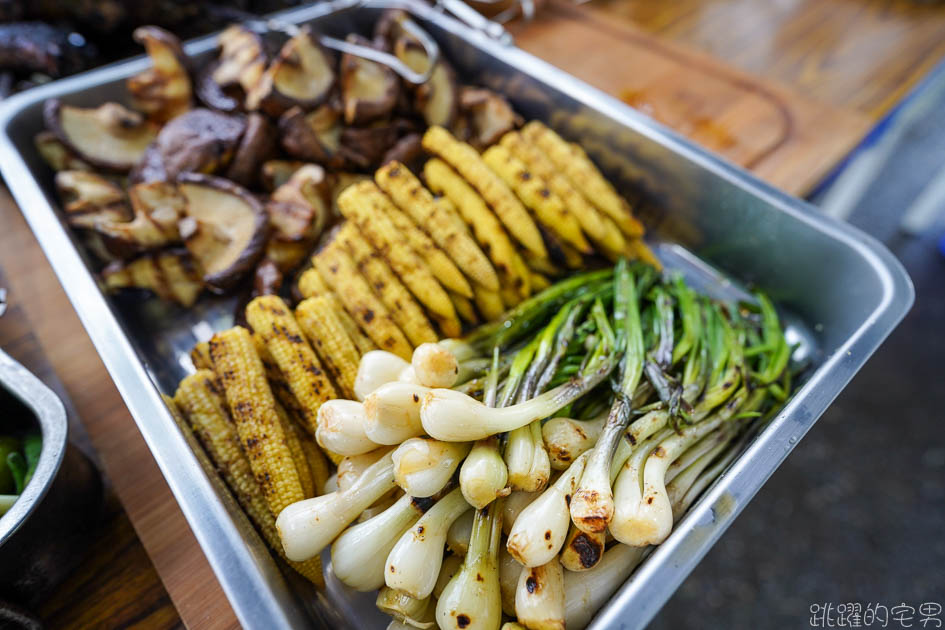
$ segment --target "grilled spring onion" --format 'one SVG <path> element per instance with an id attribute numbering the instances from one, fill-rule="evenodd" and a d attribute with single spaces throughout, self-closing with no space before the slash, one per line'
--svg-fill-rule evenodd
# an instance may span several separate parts
<path id="1" fill-rule="evenodd" d="M 363 427 L 367 437 L 376 443 L 389 445 L 398 444 L 406 440 L 424 434 L 420 416 L 421 399 L 431 390 L 424 386 L 406 382 L 397 381 L 383 384 L 366 397 L 364 403 L 365 419 Z"/>
<path id="2" fill-rule="evenodd" d="M 347 456 L 360 455 L 377 449 L 380 445 L 369 438 L 365 431 L 367 423 L 365 409 L 365 405 L 359 402 L 340 399 L 334 399 L 324 403 L 319 407 L 317 418 L 316 440 L 321 447 L 335 453 Z"/>
<path id="3" fill-rule="evenodd" d="M 492 630 L 501 624 L 502 607 L 499 581 L 498 558 L 501 535 L 501 510 L 498 499 L 484 509 L 476 511 L 470 543 L 461 569 L 449 582 L 441 594 L 436 606 L 436 621 L 441 629 Z"/>
<path id="4" fill-rule="evenodd" d="M 498 439 L 493 435 L 483 440 L 477 441 L 464 461 L 460 471 L 460 487 L 464 497 L 468 503 L 477 509 L 483 508 L 498 497 L 507 492 L 508 470 L 499 451 Z M 499 370 L 499 352 L 497 348 L 493 352 L 492 366 L 484 388 L 483 402 L 490 408 L 496 404 Z"/>
<path id="5" fill-rule="evenodd" d="M 441 491 L 449 482 L 458 467 L 470 450 L 470 443 L 459 443 L 443 442 L 428 438 L 415 437 L 405 441 L 393 451 L 393 456 L 395 482 L 408 494 L 417 497 L 429 497 Z"/>
<path id="6" fill-rule="evenodd" d="M 399 589 L 414 597 L 421 599 L 427 597 L 432 593 L 441 569 L 444 547 L 449 529 L 453 522 L 470 509 L 458 489 L 455 489 L 434 504 L 416 524 L 399 538 L 386 557 L 383 574 L 384 580 L 389 587 Z"/>
<path id="7" fill-rule="evenodd" d="M 515 611 L 519 622 L 531 630 L 565 630 L 565 591 L 562 565 L 557 560 L 553 559 L 547 563 L 538 567 L 529 568 L 521 571 L 515 594 Z"/>
<path id="8" fill-rule="evenodd" d="M 450 388 L 456 383 L 459 373 L 459 364 L 454 354 L 446 348 L 434 343 L 424 343 L 415 348 L 412 356 L 411 363 L 418 381 L 422 385 L 433 388 Z"/>
<path id="9" fill-rule="evenodd" d="M 390 382 L 397 381 L 400 375 L 406 368 L 410 367 L 410 363 L 397 355 L 383 350 L 373 350 L 364 354 L 361 358 L 354 384 L 354 391 L 358 400 L 364 401 L 366 397 L 382 385 Z"/>

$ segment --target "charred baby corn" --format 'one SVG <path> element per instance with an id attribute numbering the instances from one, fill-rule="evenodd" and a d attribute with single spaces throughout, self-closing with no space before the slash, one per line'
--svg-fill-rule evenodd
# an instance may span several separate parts
<path id="1" fill-rule="evenodd" d="M 289 504 L 299 501 L 303 495 L 300 480 L 285 440 L 272 393 L 266 380 L 262 363 L 257 354 L 249 331 L 241 327 L 235 327 L 214 335 L 210 342 L 210 352 L 216 374 L 221 383 L 239 435 L 255 477 L 275 517 Z"/>
<path id="2" fill-rule="evenodd" d="M 517 240 L 533 255 L 539 257 L 547 257 L 547 252 L 537 227 L 525 208 L 497 174 L 491 171 L 474 148 L 467 144 L 457 140 L 444 128 L 435 126 L 428 129 L 422 140 L 423 148 L 437 156 L 452 167 L 472 185 L 492 208 L 513 237 Z"/>
<path id="3" fill-rule="evenodd" d="M 368 337 L 344 308 L 337 296 L 327 286 L 315 267 L 311 267 L 301 274 L 298 281 L 298 289 L 303 298 L 313 297 L 317 295 L 323 296 L 330 301 L 333 314 L 343 326 L 349 337 L 353 341 L 361 355 L 377 348 L 377 345 Z"/>
<path id="4" fill-rule="evenodd" d="M 432 195 L 406 166 L 396 161 L 388 163 L 376 172 L 375 179 L 379 186 L 394 202 L 400 208 L 408 214 L 418 226 L 422 226 L 440 248 L 450 256 L 462 272 L 475 283 L 494 291 L 499 289 L 499 279 L 489 260 L 465 229 L 460 228 L 451 214 L 437 204 Z M 460 293 L 468 298 L 472 295 Z"/>
<path id="5" fill-rule="evenodd" d="M 351 255 L 360 271 L 381 300 L 390 311 L 393 319 L 414 346 L 429 342 L 436 342 L 438 338 L 430 322 L 419 305 L 407 289 L 396 276 L 386 262 L 360 234 L 353 223 L 346 222 L 335 237 L 343 243 Z"/>
<path id="6" fill-rule="evenodd" d="M 300 413 L 307 429 L 314 433 L 316 426 L 317 411 L 323 402 L 337 397 L 334 387 L 323 370 L 314 352 L 306 341 L 290 309 L 277 295 L 255 297 L 247 306 L 245 312 L 247 321 L 265 342 L 267 349 L 281 372 L 300 405 Z"/>
<path id="7" fill-rule="evenodd" d="M 354 398 L 354 383 L 360 359 L 360 354 L 337 317 L 329 299 L 324 294 L 303 300 L 296 308 L 296 318 L 303 332 L 308 339 L 346 398 Z"/>
<path id="8" fill-rule="evenodd" d="M 454 337 L 459 336 L 461 329 L 453 306 L 446 292 L 432 274 L 426 264 L 400 237 L 396 228 L 385 211 L 391 203 L 373 182 L 360 182 L 348 188 L 339 195 L 338 203 L 342 213 L 356 224 L 363 234 L 386 259 L 395 273 L 437 322 L 445 336 Z"/>
<path id="9" fill-rule="evenodd" d="M 388 310 L 375 294 L 359 271 L 350 255 L 339 243 L 333 241 L 324 247 L 314 258 L 315 265 L 322 277 L 332 288 L 345 308 L 378 346 L 379 348 L 392 352 L 409 360 L 412 353 L 412 347 L 401 330 L 394 322 Z"/>

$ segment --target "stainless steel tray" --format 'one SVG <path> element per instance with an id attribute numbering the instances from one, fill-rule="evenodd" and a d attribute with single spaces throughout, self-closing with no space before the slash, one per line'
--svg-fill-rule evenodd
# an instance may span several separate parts
<path id="1" fill-rule="evenodd" d="M 367 32 L 381 9 L 404 7 L 434 36 L 463 79 L 503 92 L 526 118 L 543 119 L 568 138 L 579 140 L 620 188 L 639 202 L 666 264 L 703 279 L 714 290 L 732 291 L 741 283 L 761 286 L 777 301 L 811 366 L 792 399 L 651 555 L 594 620 L 593 627 L 642 627 L 647 623 L 909 309 L 913 299 L 912 284 L 900 264 L 882 245 L 847 225 L 825 218 L 801 201 L 784 194 L 669 131 L 611 97 L 501 40 L 492 38 L 417 0 L 370 0 L 357 6 L 327 2 L 281 14 L 283 20 L 314 23 L 318 31 L 337 36 L 353 31 Z M 42 127 L 41 104 L 50 96 L 86 106 L 125 98 L 124 79 L 148 66 L 146 59 L 138 58 L 50 84 L 8 99 L 0 108 L 0 169 L 144 436 L 243 626 L 250 628 L 328 627 L 383 628 L 385 621 L 372 605 L 373 596 L 355 595 L 331 580 L 324 594 L 287 581 L 231 499 L 204 472 L 162 403 L 159 392 L 172 393 L 178 380 L 192 367 L 186 353 L 194 342 L 231 323 L 232 300 L 205 297 L 196 308 L 186 311 L 160 302 L 106 297 L 100 292 L 85 255 L 57 212 L 51 174 L 34 149 L 31 138 Z M 210 53 L 214 40 L 206 38 L 187 44 L 186 51 L 197 58 Z"/>

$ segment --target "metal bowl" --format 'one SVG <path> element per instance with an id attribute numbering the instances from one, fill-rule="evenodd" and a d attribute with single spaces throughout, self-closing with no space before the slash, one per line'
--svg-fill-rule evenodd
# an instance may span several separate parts
<path id="1" fill-rule="evenodd" d="M 33 477 L 18 500 L 0 520 L 0 597 L 27 607 L 36 606 L 80 562 L 88 542 L 99 525 L 103 494 L 101 477 L 86 456 L 68 443 L 68 426 L 65 408 L 57 396 L 36 377 L 0 350 L 0 408 L 4 417 L 3 430 L 39 426 L 43 442 L 40 459 Z"/>

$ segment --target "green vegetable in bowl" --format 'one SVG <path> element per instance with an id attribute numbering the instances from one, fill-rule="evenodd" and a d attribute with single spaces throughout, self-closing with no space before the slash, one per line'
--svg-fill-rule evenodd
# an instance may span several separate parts
<path id="1" fill-rule="evenodd" d="M 8 436 L 0 436 L 0 493 L 4 494 L 13 492 L 15 488 L 13 474 L 6 464 L 7 458 L 10 454 L 19 451 L 21 447 L 20 440 L 14 437 Z"/>
<path id="2" fill-rule="evenodd" d="M 34 474 L 39 461 L 42 449 L 42 436 L 37 432 L 32 432 L 25 435 L 22 439 L 12 436 L 0 436 L 0 516 L 6 513 L 12 506 L 29 483 Z"/>

